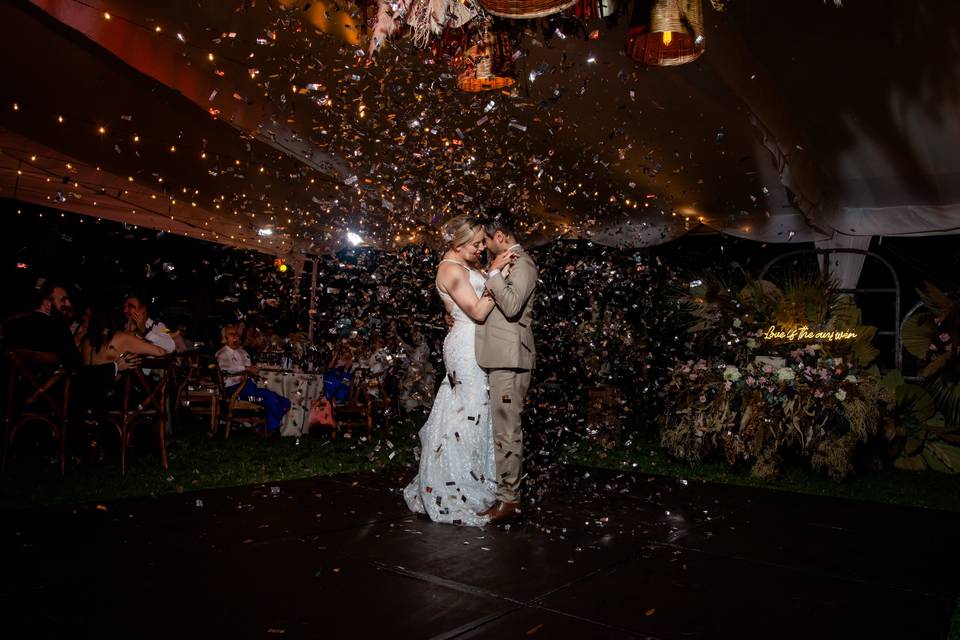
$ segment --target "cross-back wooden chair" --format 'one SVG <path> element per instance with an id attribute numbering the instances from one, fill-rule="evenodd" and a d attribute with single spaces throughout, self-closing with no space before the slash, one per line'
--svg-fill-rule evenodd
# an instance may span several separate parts
<path id="1" fill-rule="evenodd" d="M 216 433 L 219 418 L 222 395 L 215 371 L 217 367 L 216 360 L 194 351 L 179 355 L 179 378 L 177 383 L 174 407 L 186 409 L 191 415 L 204 416 L 209 416 L 210 422 L 210 436 Z"/>
<path id="2" fill-rule="evenodd" d="M 371 430 L 374 421 L 378 417 L 385 422 L 391 412 L 398 411 L 398 405 L 396 401 L 396 395 L 391 396 L 385 383 L 385 378 L 372 376 L 367 378 L 364 384 L 364 392 L 367 397 L 369 409 Z"/>
<path id="3" fill-rule="evenodd" d="M 166 427 L 167 415 L 166 394 L 168 390 L 172 358 L 143 358 L 139 367 L 128 370 L 121 374 L 122 402 L 120 408 L 107 411 L 106 420 L 115 426 L 119 434 L 121 442 L 121 473 L 125 476 L 127 465 L 127 450 L 131 441 L 134 428 L 142 424 L 150 425 L 155 431 L 160 452 L 162 468 L 168 469 L 168 461 L 166 449 Z M 145 369 L 150 371 L 150 376 L 145 373 Z"/>
<path id="4" fill-rule="evenodd" d="M 20 427 L 29 422 L 43 422 L 50 427 L 58 448 L 58 461 L 61 475 L 65 473 L 66 451 L 66 434 L 69 421 L 69 407 L 71 376 L 62 368 L 60 356 L 52 352 L 40 352 L 18 349 L 9 349 L 6 354 L 6 365 L 8 373 L 2 467 L 5 468 L 8 452 Z"/>
<path id="5" fill-rule="evenodd" d="M 359 372 L 355 372 L 351 381 L 349 393 L 346 401 L 333 403 L 333 425 L 331 437 L 335 439 L 338 431 L 344 426 L 351 437 L 353 426 L 366 427 L 368 437 L 372 437 L 372 428 L 373 424 L 370 397 L 366 390 L 366 377 Z"/>
<path id="6" fill-rule="evenodd" d="M 215 367 L 220 397 L 220 404 L 219 415 L 223 417 L 225 424 L 224 439 L 229 439 L 234 420 L 239 419 L 252 424 L 258 428 L 258 432 L 265 437 L 268 435 L 265 409 L 260 405 L 240 397 L 240 393 L 248 380 L 250 375 L 243 373 L 240 382 L 232 392 L 228 393 L 225 385 L 223 373 L 218 366 Z M 214 423 L 214 430 L 212 435 L 216 433 L 216 423 Z"/>

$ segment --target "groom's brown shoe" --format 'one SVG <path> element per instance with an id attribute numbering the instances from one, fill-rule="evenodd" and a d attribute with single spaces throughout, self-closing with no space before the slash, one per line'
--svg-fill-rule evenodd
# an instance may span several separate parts
<path id="1" fill-rule="evenodd" d="M 519 502 L 507 502 L 497 501 L 492 508 L 482 514 L 489 517 L 491 523 L 498 523 L 510 519 L 519 512 Z"/>
<path id="2" fill-rule="evenodd" d="M 500 504 L 499 501 L 495 501 L 490 507 L 483 511 L 476 514 L 477 516 L 482 517 L 486 517 L 491 516 L 496 508 Z"/>

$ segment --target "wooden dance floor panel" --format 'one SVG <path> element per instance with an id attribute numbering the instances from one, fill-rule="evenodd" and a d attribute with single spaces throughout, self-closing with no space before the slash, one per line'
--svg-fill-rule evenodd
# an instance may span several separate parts
<path id="1" fill-rule="evenodd" d="M 480 530 L 434 524 L 408 513 L 397 490 L 406 478 L 395 474 L 350 475 L 5 514 L 0 527 L 4 637 L 14 638 L 627 638 L 944 638 L 960 583 L 955 543 L 960 537 L 960 515 L 655 477 L 569 468 L 519 523 Z"/>

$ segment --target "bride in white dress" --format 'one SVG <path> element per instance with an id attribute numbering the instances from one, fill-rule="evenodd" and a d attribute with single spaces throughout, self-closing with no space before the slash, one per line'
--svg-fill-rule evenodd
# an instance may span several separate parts
<path id="1" fill-rule="evenodd" d="M 433 521 L 481 527 L 489 519 L 476 515 L 495 503 L 496 477 L 492 425 L 487 374 L 477 365 L 475 351 L 476 324 L 483 322 L 495 305 L 491 297 L 485 294 L 485 276 L 480 270 L 480 256 L 484 248 L 484 234 L 481 222 L 475 218 L 460 216 L 448 222 L 443 228 L 443 236 L 448 248 L 438 268 L 436 287 L 453 322 L 443 346 L 445 377 L 437 393 L 429 416 L 419 433 L 421 446 L 419 473 L 403 491 L 406 503 L 412 511 L 427 514 Z M 490 267 L 508 270 L 510 255 L 503 255 Z"/>

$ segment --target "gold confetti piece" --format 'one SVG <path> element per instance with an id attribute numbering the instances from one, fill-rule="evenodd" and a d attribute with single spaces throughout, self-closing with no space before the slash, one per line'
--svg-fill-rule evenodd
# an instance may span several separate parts
<path id="1" fill-rule="evenodd" d="M 526 632 L 526 636 L 530 636 L 537 634 L 544 626 L 543 622 L 533 627 Z"/>
<path id="2" fill-rule="evenodd" d="M 648 609 L 645 613 L 645 617 L 646 615 L 648 617 L 653 615 L 656 613 L 656 609 L 654 608 L 650 608 L 652 609 Z"/>

